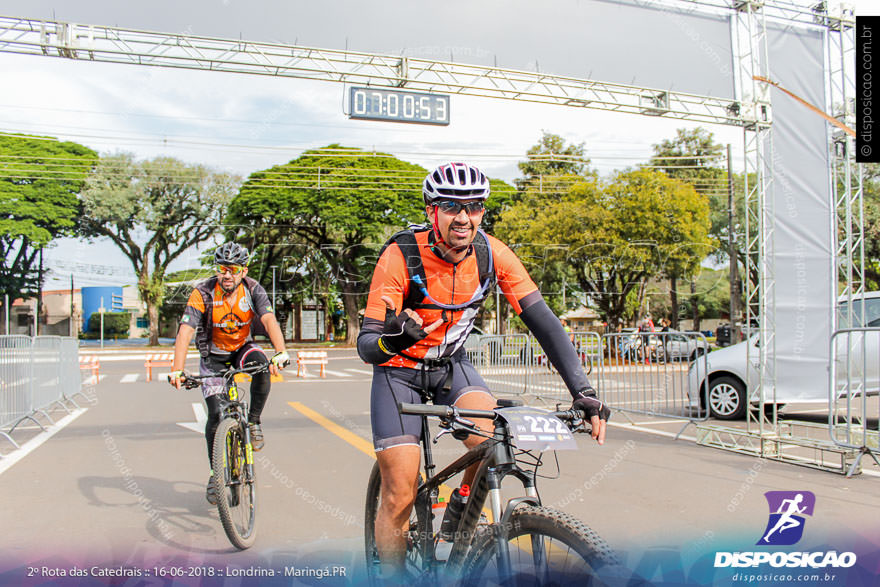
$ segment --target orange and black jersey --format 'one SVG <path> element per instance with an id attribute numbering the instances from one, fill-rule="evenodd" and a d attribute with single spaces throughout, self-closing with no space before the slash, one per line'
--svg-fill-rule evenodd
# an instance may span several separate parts
<path id="1" fill-rule="evenodd" d="M 390 358 L 379 344 L 385 325 L 386 308 L 381 296 L 387 296 L 392 300 L 398 314 L 403 310 L 411 287 L 418 287 L 411 282 L 404 254 L 396 243 L 389 245 L 380 257 L 373 275 L 363 326 L 358 339 L 358 353 L 365 362 L 387 367 L 420 368 L 419 360 L 457 356 L 473 326 L 479 306 L 468 303 L 481 288 L 478 261 L 473 246 L 461 261 L 454 264 L 446 261 L 434 250 L 430 231 L 415 232 L 418 250 L 424 269 L 427 292 L 437 303 L 449 305 L 463 304 L 463 309 L 452 310 L 439 308 L 433 303 L 412 309 L 422 318 L 423 324 L 428 325 L 442 318 L 444 324 L 399 354 Z M 497 283 L 514 310 L 534 335 L 574 396 L 592 388 L 567 333 L 544 301 L 539 290 L 516 255 L 499 240 L 487 235 L 487 240 L 492 252 Z"/>
<path id="2" fill-rule="evenodd" d="M 211 309 L 210 324 L 211 328 L 210 345 L 210 352 L 214 354 L 225 354 L 233 352 L 253 338 L 252 321 L 274 311 L 265 289 L 254 281 L 249 280 L 250 288 L 245 287 L 244 280 L 230 296 L 226 296 L 218 282 L 211 291 Z M 205 301 L 201 291 L 197 288 L 192 291 L 180 322 L 196 328 L 204 324 Z"/>
<path id="3" fill-rule="evenodd" d="M 431 231 L 420 231 L 415 234 L 426 278 L 426 287 L 431 297 L 444 304 L 466 304 L 480 288 L 478 261 L 472 248 L 464 259 L 455 264 L 447 261 L 434 251 Z M 396 243 L 392 243 L 381 256 L 374 272 L 364 319 L 364 329 L 381 332 L 385 316 L 385 305 L 380 297 L 388 296 L 400 312 L 411 288 L 416 286 L 410 282 L 404 254 Z M 471 306 L 458 310 L 434 308 L 414 308 L 426 325 L 442 318 L 445 324 L 405 351 L 407 356 L 428 359 L 450 356 L 461 348 L 472 329 L 479 307 Z M 541 299 L 538 289 L 517 257 L 507 246 L 497 239 L 487 235 L 487 240 L 492 252 L 497 283 L 518 315 L 524 306 Z M 419 363 L 398 354 L 386 362 L 385 366 L 417 367 Z"/>

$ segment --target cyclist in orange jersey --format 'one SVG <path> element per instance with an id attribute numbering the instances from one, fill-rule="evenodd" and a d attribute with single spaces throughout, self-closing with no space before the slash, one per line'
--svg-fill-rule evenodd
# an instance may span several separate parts
<path id="1" fill-rule="evenodd" d="M 264 447 L 264 437 L 261 426 L 261 415 L 269 394 L 271 384 L 270 375 L 277 375 L 289 362 L 289 355 L 285 349 L 284 338 L 265 289 L 253 279 L 247 277 L 248 250 L 236 243 L 229 241 L 215 250 L 214 258 L 217 275 L 198 284 L 191 294 L 179 324 L 170 382 L 179 390 L 184 378 L 184 366 L 188 347 L 194 335 L 200 354 L 200 374 L 205 375 L 218 372 L 230 366 L 237 368 L 269 363 L 269 373 L 261 372 L 253 375 L 250 389 L 251 399 L 248 418 L 253 450 L 258 451 Z M 226 392 L 223 377 L 205 379 L 202 388 L 208 413 L 205 431 L 209 462 L 212 457 L 214 436 L 219 422 L 221 399 Z M 270 360 L 253 340 L 254 333 L 267 333 L 275 351 Z M 213 505 L 217 499 L 213 484 L 209 478 L 205 498 Z"/>
<path id="2" fill-rule="evenodd" d="M 421 417 L 398 414 L 397 402 L 421 403 L 430 399 L 436 404 L 453 405 L 463 409 L 492 410 L 497 403 L 462 348 L 482 304 L 496 282 L 515 311 L 538 340 L 573 395 L 573 406 L 586 411 L 590 418 L 593 437 L 602 445 L 610 410 L 598 399 L 567 334 L 515 254 L 504 244 L 479 229 L 490 188 L 488 178 L 474 166 L 452 162 L 429 173 L 423 184 L 423 195 L 430 227 L 397 233 L 382 251 L 374 272 L 358 346 L 359 357 L 374 365 L 371 394 L 371 418 L 374 444 L 382 478 L 380 507 L 376 517 L 375 536 L 384 578 L 401 582 L 410 512 L 413 505 L 420 458 Z M 485 439 L 472 435 L 463 442 L 469 449 Z M 474 466 L 466 472 L 462 483 L 469 485 L 476 472 Z M 483 429 L 491 433 L 491 421 L 477 421 Z"/>

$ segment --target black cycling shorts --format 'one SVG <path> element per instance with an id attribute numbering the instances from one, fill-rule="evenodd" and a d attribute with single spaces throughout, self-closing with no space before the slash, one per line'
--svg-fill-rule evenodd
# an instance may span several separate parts
<path id="1" fill-rule="evenodd" d="M 371 418 L 374 448 L 378 452 L 395 446 L 408 445 L 418 445 L 422 430 L 422 420 L 420 416 L 398 414 L 397 402 L 410 403 L 425 403 L 420 391 L 422 386 L 422 370 L 403 367 L 384 367 L 376 365 L 374 369 L 371 392 Z M 489 394 L 488 387 L 464 353 L 453 357 L 449 366 L 425 371 L 426 386 L 434 395 L 433 404 L 438 405 L 452 405 L 467 393 L 476 392 Z M 449 367 L 452 369 L 452 380 L 449 392 L 443 391 Z"/>
<path id="2" fill-rule="evenodd" d="M 200 374 L 204 376 L 224 370 L 229 367 L 241 368 L 245 366 L 268 363 L 269 361 L 264 352 L 254 341 L 248 341 L 238 349 L 226 355 L 211 354 L 200 359 Z M 223 377 L 210 377 L 203 380 L 202 391 L 205 398 L 226 392 Z M 253 382 L 250 389 L 252 395 L 256 393 L 265 393 L 269 390 L 270 381 L 268 373 L 258 373 L 253 376 Z"/>

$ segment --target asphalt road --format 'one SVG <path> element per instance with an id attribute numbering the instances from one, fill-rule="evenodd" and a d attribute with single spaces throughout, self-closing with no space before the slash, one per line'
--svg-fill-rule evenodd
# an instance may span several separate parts
<path id="1" fill-rule="evenodd" d="M 297 378 L 293 369 L 274 385 L 262 419 L 267 447 L 255 455 L 259 487 L 257 544 L 248 551 L 238 552 L 227 542 L 214 507 L 205 502 L 204 491 L 209 472 L 204 439 L 196 420 L 202 404 L 200 391 L 177 391 L 161 381 L 145 382 L 142 358 L 102 359 L 100 382 L 86 389 L 89 399 L 63 428 L 11 466 L 0 465 L 0 498 L 3 504 L 0 522 L 0 583 L 12 584 L 32 573 L 31 584 L 42 584 L 53 571 L 76 568 L 131 569 L 152 573 L 215 573 L 227 567 L 282 572 L 286 568 L 338 568 L 346 574 L 322 579 L 321 584 L 349 584 L 363 568 L 363 510 L 365 486 L 374 458 L 371 452 L 369 405 L 370 368 L 358 360 L 352 350 L 331 351 L 328 377 Z M 811 542 L 843 548 L 855 539 L 880 544 L 875 522 L 880 501 L 879 478 L 866 475 L 852 478 L 697 446 L 629 426 L 611 427 L 603 447 L 581 435 L 577 451 L 558 452 L 559 478 L 541 480 L 538 487 L 544 503 L 571 513 L 586 522 L 634 567 L 645 552 L 660 548 L 679 553 L 684 559 L 722 548 L 753 549 L 767 522 L 768 508 L 763 492 L 775 490 L 807 490 L 816 494 L 816 510 L 807 528 Z M 460 444 L 445 436 L 434 450 L 440 465 L 460 454 Z M 555 460 L 549 455 L 542 470 L 549 477 L 557 477 Z M 285 581 L 314 583 L 314 578 L 293 578 Z M 182 584 L 199 583 L 199 577 L 187 577 Z M 513 497 L 516 487 L 510 484 L 504 488 Z"/>

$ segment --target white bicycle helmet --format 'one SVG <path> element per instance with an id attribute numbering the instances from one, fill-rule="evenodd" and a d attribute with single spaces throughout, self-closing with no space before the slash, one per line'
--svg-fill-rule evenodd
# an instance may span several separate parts
<path id="1" fill-rule="evenodd" d="M 487 199 L 490 193 L 490 186 L 488 178 L 476 167 L 461 162 L 453 162 L 438 167 L 427 175 L 423 183 L 423 196 L 426 205 L 431 205 L 434 200 L 441 199 Z"/>

